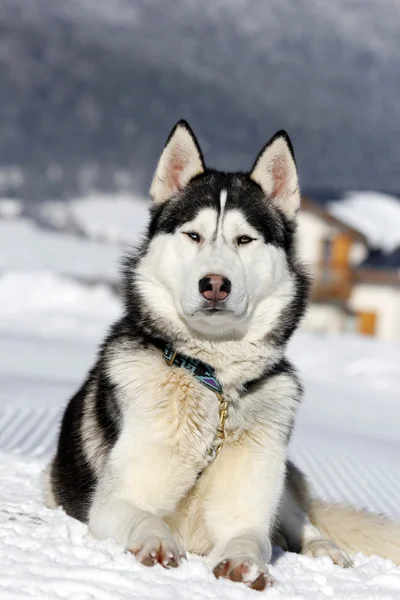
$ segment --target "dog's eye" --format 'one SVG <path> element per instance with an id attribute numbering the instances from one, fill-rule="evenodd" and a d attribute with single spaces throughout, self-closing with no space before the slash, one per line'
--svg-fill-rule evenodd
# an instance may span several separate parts
<path id="1" fill-rule="evenodd" d="M 188 232 L 184 232 L 185 234 L 186 235 L 191 238 L 191 239 L 197 243 L 199 243 L 201 238 L 200 239 L 200 235 L 194 231 L 190 231 Z"/>
<path id="2" fill-rule="evenodd" d="M 238 245 L 243 245 L 248 244 L 253 241 L 254 241 L 254 239 L 248 236 L 244 235 L 243 236 L 239 236 L 236 241 Z"/>

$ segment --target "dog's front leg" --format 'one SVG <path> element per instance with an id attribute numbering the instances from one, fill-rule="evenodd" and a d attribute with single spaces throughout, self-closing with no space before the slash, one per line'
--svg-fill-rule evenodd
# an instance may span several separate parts
<path id="1" fill-rule="evenodd" d="M 96 489 L 89 514 L 89 529 L 99 539 L 112 538 L 126 549 L 134 553 L 138 560 L 149 566 L 159 563 L 166 567 L 178 566 L 184 554 L 184 550 L 174 539 L 168 526 L 162 518 L 172 513 L 181 497 L 193 483 L 197 472 L 192 473 L 189 465 L 167 445 L 155 442 L 149 433 L 147 439 L 132 441 L 128 432 L 123 433 L 111 453 Z"/>
<path id="2" fill-rule="evenodd" d="M 275 519 L 284 483 L 285 469 L 286 445 L 259 426 L 257 431 L 244 434 L 239 442 L 225 446 L 211 469 L 207 498 L 206 521 L 215 545 L 210 557 L 214 567 L 214 574 L 218 577 L 224 577 L 236 581 L 242 581 L 254 589 L 261 590 L 272 582 L 266 566 L 271 557 L 270 533 Z"/>
<path id="3" fill-rule="evenodd" d="M 141 563 L 147 566 L 152 566 L 158 563 L 165 567 L 177 567 L 185 556 L 184 549 L 175 541 L 167 524 L 160 518 L 148 511 L 142 510 L 130 501 L 122 500 L 117 493 L 104 501 L 95 501 L 91 511 L 89 525 L 91 531 L 99 539 L 105 539 L 112 538 L 125 548 L 134 554 Z"/>

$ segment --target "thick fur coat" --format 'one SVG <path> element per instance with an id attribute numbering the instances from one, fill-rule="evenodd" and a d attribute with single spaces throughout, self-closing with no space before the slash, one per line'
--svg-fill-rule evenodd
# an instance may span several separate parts
<path id="1" fill-rule="evenodd" d="M 87 523 L 98 539 L 113 538 L 146 565 L 178 566 L 187 551 L 208 556 L 216 576 L 243 582 L 257 590 L 271 583 L 267 569 L 273 541 L 289 549 L 315 556 L 327 555 L 343 567 L 352 564 L 348 556 L 317 530 L 316 523 L 324 530 L 324 510 L 329 522 L 329 535 L 334 542 L 333 513 L 311 502 L 304 477 L 287 459 L 287 449 L 302 391 L 296 372 L 285 356 L 285 349 L 306 308 L 309 279 L 296 254 L 296 215 L 301 201 L 292 146 L 285 132 L 278 132 L 263 149 L 250 173 L 221 173 L 206 168 L 197 141 L 186 122 L 179 122 L 172 132 L 163 151 L 151 186 L 152 206 L 147 235 L 135 252 L 127 257 L 124 264 L 124 315 L 111 329 L 84 384 L 67 406 L 61 428 L 57 452 L 45 475 L 48 506 L 62 505 L 68 514 Z M 220 420 L 217 396 L 185 369 L 166 363 L 162 350 L 167 343 L 178 353 L 211 366 L 221 384 L 228 408 L 222 449 L 216 458 L 211 454 Z M 383 520 L 376 529 L 381 537 L 389 536 Z M 355 534 L 345 549 L 368 550 L 364 547 L 354 547 Z M 398 539 L 391 554 L 398 557 L 400 544 Z M 372 520 L 357 517 L 363 528 Z"/>

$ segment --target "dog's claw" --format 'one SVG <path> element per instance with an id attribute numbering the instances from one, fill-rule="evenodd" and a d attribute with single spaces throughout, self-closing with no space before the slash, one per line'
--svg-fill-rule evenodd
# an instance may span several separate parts
<path id="1" fill-rule="evenodd" d="M 139 541 L 130 549 L 130 552 L 134 554 L 137 560 L 145 566 L 153 566 L 160 563 L 164 568 L 175 568 L 179 566 L 182 559 L 185 558 L 185 554 L 182 548 L 172 539 L 162 539 L 155 536 L 149 536 L 149 537 Z"/>
<path id="2" fill-rule="evenodd" d="M 321 539 L 312 540 L 305 545 L 302 550 L 302 553 L 311 558 L 328 557 L 336 564 L 344 568 L 350 568 L 354 566 L 353 562 L 346 552 L 341 549 L 329 540 Z"/>
<path id="3" fill-rule="evenodd" d="M 262 591 L 268 586 L 272 585 L 273 580 L 266 570 L 252 560 L 238 561 L 228 559 L 224 559 L 217 564 L 213 571 L 216 578 L 224 578 L 236 582 L 242 582 L 252 589 L 258 591 Z"/>

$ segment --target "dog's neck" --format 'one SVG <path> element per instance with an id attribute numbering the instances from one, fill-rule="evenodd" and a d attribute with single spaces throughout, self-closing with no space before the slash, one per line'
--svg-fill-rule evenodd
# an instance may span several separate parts
<path id="1" fill-rule="evenodd" d="M 282 327 L 281 318 L 293 298 L 295 286 L 294 278 L 290 277 L 285 280 L 255 307 L 245 330 L 222 334 L 209 335 L 196 331 L 177 312 L 173 300 L 165 288 L 158 286 L 156 295 L 150 286 L 143 286 L 136 288 L 140 300 L 132 310 L 132 317 L 145 338 L 156 338 L 168 343 L 179 353 L 201 361 L 212 366 L 223 385 L 239 388 L 247 382 L 258 378 L 276 364 L 283 356 L 285 349 L 285 342 L 279 342 L 279 336 L 273 334 Z"/>
<path id="2" fill-rule="evenodd" d="M 162 327 L 158 322 L 158 336 L 171 345 L 175 351 L 183 355 L 194 358 L 212 366 L 224 387 L 229 386 L 239 388 L 249 381 L 259 378 L 264 373 L 272 368 L 283 356 L 285 349 L 285 344 L 277 343 L 270 334 L 279 324 L 279 316 L 286 304 L 282 303 L 280 294 L 278 299 L 273 297 L 265 299 L 255 311 L 252 320 L 252 327 L 241 335 L 233 334 L 229 335 L 207 336 L 193 330 L 180 320 L 165 322 Z M 160 336 L 160 330 L 167 334 Z"/>
<path id="3" fill-rule="evenodd" d="M 243 386 L 246 382 L 261 377 L 264 372 L 275 364 L 283 357 L 284 347 L 276 347 L 265 340 L 255 343 L 244 340 L 238 341 L 234 340 L 230 341 L 214 339 L 207 341 L 195 337 L 185 342 L 179 342 L 174 346 L 178 352 L 188 356 L 192 356 L 213 367 L 223 387 L 230 386 L 237 388 Z"/>

